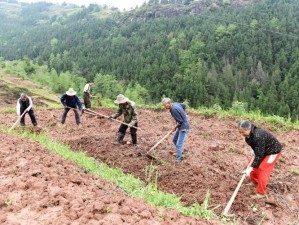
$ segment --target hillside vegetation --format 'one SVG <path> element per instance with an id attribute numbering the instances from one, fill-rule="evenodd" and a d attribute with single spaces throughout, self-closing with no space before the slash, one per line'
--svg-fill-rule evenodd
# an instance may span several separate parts
<path id="1" fill-rule="evenodd" d="M 247 110 L 260 110 L 264 113 L 279 115 L 296 121 L 299 110 L 298 104 L 299 94 L 299 13 L 299 2 L 294 0 L 236 1 L 222 1 L 218 0 L 192 1 L 149 1 L 148 4 L 128 12 L 121 12 L 117 9 L 104 6 L 92 5 L 88 7 L 80 7 L 65 4 L 60 6 L 46 3 L 26 4 L 1 0 L 0 5 L 0 54 L 3 60 L 24 60 L 28 63 L 25 71 L 28 76 L 40 77 L 40 81 L 44 79 L 42 74 L 36 74 L 37 65 L 47 65 L 48 76 L 63 77 L 77 78 L 96 81 L 95 92 L 105 97 L 114 98 L 117 93 L 138 89 L 138 96 L 148 103 L 158 102 L 164 94 L 178 101 L 187 100 L 192 107 L 207 106 L 215 106 L 227 109 L 235 102 L 243 102 Z M 2 63 L 2 68 L 6 68 L 7 64 Z M 66 91 L 62 88 L 56 92 Z"/>

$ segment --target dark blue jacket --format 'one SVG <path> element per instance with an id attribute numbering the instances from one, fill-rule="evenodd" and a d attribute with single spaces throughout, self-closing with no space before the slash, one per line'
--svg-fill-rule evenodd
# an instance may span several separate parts
<path id="1" fill-rule="evenodd" d="M 171 114 L 178 124 L 180 129 L 189 129 L 189 124 L 188 119 L 184 110 L 186 107 L 186 105 L 182 103 L 178 103 L 174 102 L 171 107 L 170 110 L 170 112 Z"/>
<path id="2" fill-rule="evenodd" d="M 63 105 L 66 106 L 73 108 L 77 108 L 77 105 L 80 110 L 81 110 L 82 108 L 82 104 L 78 97 L 76 95 L 74 96 L 69 96 L 65 93 L 66 94 L 63 94 L 60 100 Z"/>

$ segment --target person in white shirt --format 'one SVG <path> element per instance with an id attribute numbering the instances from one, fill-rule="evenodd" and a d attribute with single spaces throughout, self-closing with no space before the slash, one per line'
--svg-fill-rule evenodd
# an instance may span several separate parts
<path id="1" fill-rule="evenodd" d="M 16 111 L 19 116 L 23 115 L 20 121 L 21 126 L 25 126 L 25 117 L 26 113 L 28 113 L 30 117 L 31 121 L 33 125 L 33 126 L 37 126 L 37 122 L 35 117 L 34 112 L 32 108 L 33 105 L 32 100 L 30 97 L 23 93 L 21 93 L 20 97 L 17 101 Z M 24 116 L 23 114 L 24 112 Z"/>
<path id="2" fill-rule="evenodd" d="M 91 87 L 95 84 L 92 82 L 88 83 L 87 83 L 84 88 L 83 92 L 83 96 L 85 108 L 91 108 L 91 103 L 90 99 L 92 96 L 91 91 Z"/>

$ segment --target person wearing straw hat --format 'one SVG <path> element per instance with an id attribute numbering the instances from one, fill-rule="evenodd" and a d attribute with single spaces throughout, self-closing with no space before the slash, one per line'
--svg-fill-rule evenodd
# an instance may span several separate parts
<path id="1" fill-rule="evenodd" d="M 170 112 L 172 116 L 176 121 L 177 125 L 175 129 L 176 130 L 177 130 L 173 138 L 173 142 L 176 147 L 176 158 L 177 162 L 182 160 L 183 150 L 183 146 L 188 133 L 190 128 L 190 126 L 186 113 L 185 114 L 186 105 L 183 103 L 171 102 L 173 101 L 169 98 L 165 98 L 161 101 L 165 109 L 169 109 Z"/>
<path id="2" fill-rule="evenodd" d="M 32 100 L 29 96 L 24 93 L 22 93 L 21 92 L 20 97 L 17 101 L 17 105 L 16 107 L 17 113 L 19 116 L 23 114 L 24 113 L 20 121 L 21 126 L 25 126 L 25 117 L 26 113 L 28 113 L 30 117 L 31 121 L 33 125 L 33 126 L 37 126 L 37 123 L 32 106 L 33 106 Z"/>
<path id="3" fill-rule="evenodd" d="M 74 110 L 76 123 L 79 126 L 81 126 L 80 121 L 80 117 L 78 112 L 78 108 L 81 112 L 82 110 L 82 104 L 78 97 L 75 95 L 77 94 L 75 90 L 73 88 L 69 88 L 69 90 L 64 94 L 62 96 L 60 100 L 64 107 L 64 111 L 62 115 L 61 123 L 64 124 L 66 119 L 67 114 L 71 108 L 72 109 Z"/>
<path id="4" fill-rule="evenodd" d="M 111 119 L 115 119 L 121 115 L 123 114 L 124 116 L 124 123 L 126 123 L 127 124 L 121 124 L 118 131 L 116 140 L 115 140 L 114 144 L 122 144 L 122 142 L 126 133 L 128 126 L 129 123 L 131 136 L 133 146 L 137 146 L 137 133 L 138 121 L 138 117 L 137 110 L 135 102 L 131 101 L 123 95 L 119 94 L 114 102 L 115 103 L 119 105 L 119 108 L 117 112 L 109 117 Z"/>
<path id="5" fill-rule="evenodd" d="M 86 84 L 83 90 L 83 96 L 85 108 L 89 109 L 90 107 L 91 109 L 91 103 L 90 99 L 92 96 L 91 91 L 91 87 L 95 84 L 92 82 L 90 82 Z"/>

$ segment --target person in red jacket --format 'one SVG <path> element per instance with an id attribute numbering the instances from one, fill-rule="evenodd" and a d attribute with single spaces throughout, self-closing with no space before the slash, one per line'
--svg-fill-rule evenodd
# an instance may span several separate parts
<path id="1" fill-rule="evenodd" d="M 265 195 L 266 193 L 266 187 L 273 169 L 277 161 L 281 155 L 282 147 L 281 143 L 268 131 L 257 127 L 248 120 L 242 120 L 239 124 L 238 128 L 241 135 L 245 137 L 246 143 L 252 148 L 254 155 L 254 160 L 252 164 L 244 171 L 243 171 L 247 176 L 250 175 L 250 178 L 253 183 L 257 184 L 257 190 L 258 194 Z"/>

